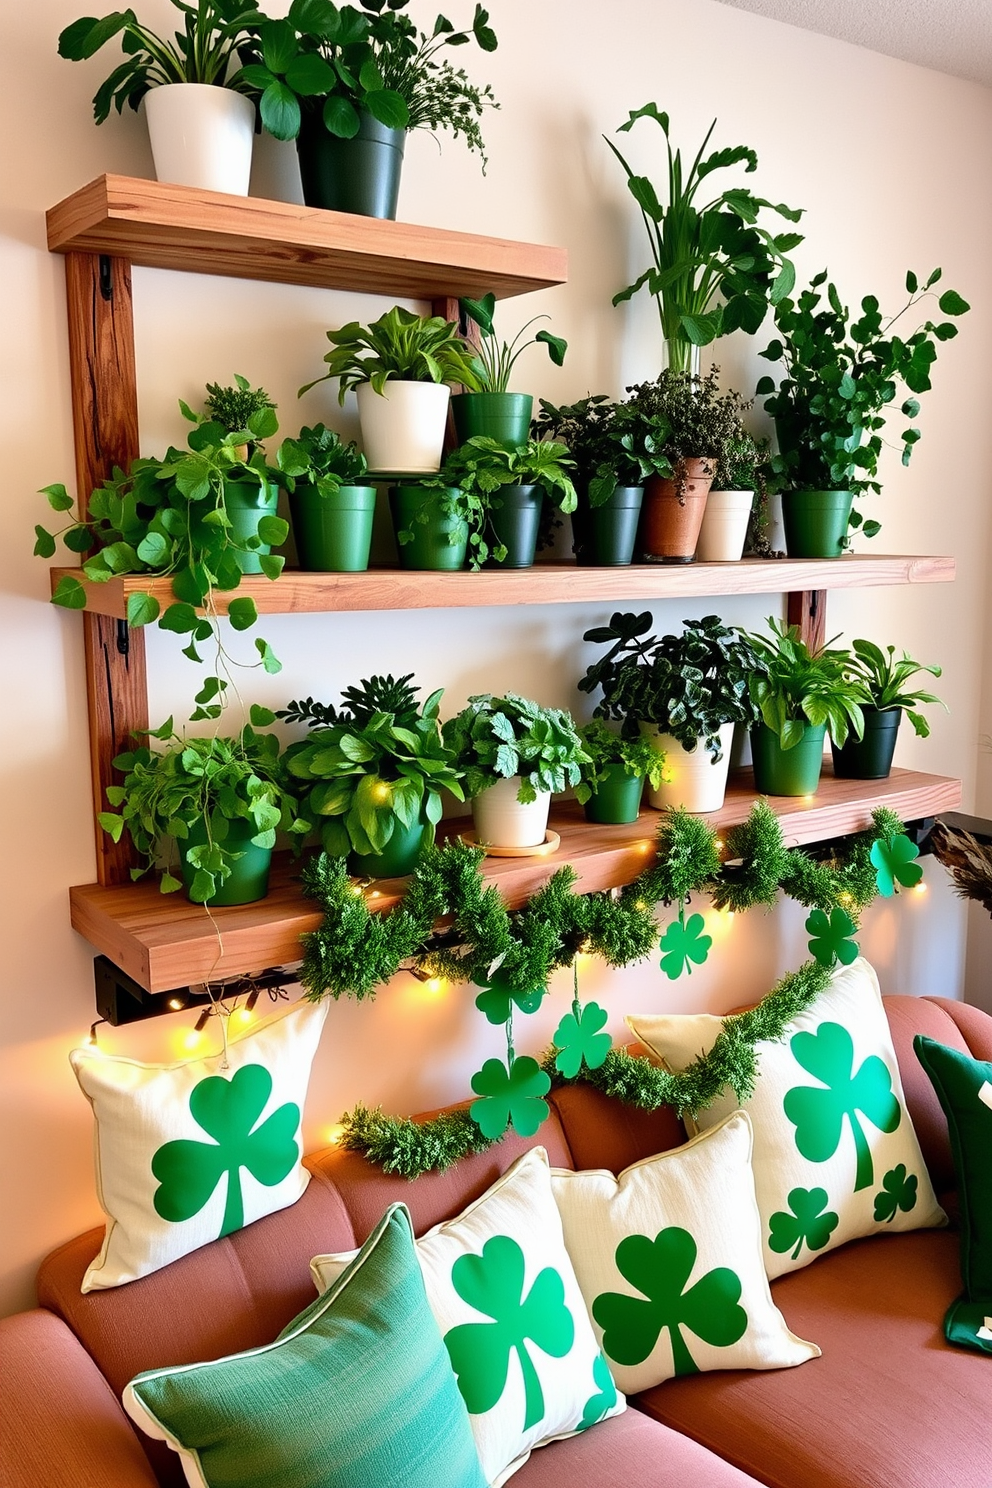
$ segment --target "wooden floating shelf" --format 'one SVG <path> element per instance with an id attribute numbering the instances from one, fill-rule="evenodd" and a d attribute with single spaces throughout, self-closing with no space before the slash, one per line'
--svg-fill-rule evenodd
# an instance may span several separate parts
<path id="1" fill-rule="evenodd" d="M 560 284 L 567 280 L 567 252 L 564 248 L 540 246 L 254 198 L 215 193 L 138 178 L 104 174 L 47 211 L 48 247 L 53 252 L 115 255 L 142 266 L 386 295 L 433 299 L 494 294 L 500 299 Z"/>
<path id="2" fill-rule="evenodd" d="M 150 992 L 158 992 L 193 983 L 293 963 L 300 958 L 299 935 L 320 925 L 320 915 L 299 886 L 300 862 L 278 854 L 269 897 L 255 904 L 207 911 L 178 895 L 162 896 L 155 881 L 117 887 L 81 886 L 70 889 L 71 925 L 93 945 Z M 658 813 L 645 809 L 636 823 L 628 826 L 591 826 L 576 803 L 564 802 L 553 809 L 550 823 L 561 836 L 561 849 L 552 855 L 523 859 L 487 859 L 485 881 L 497 885 L 510 907 L 520 907 L 564 863 L 576 870 L 579 890 L 589 892 L 630 883 L 654 857 Z M 867 829 L 873 809 L 885 805 L 907 821 L 955 809 L 962 799 L 959 780 L 897 769 L 884 781 L 836 781 L 827 764 L 817 794 L 807 798 L 769 797 L 790 846 L 819 841 Z M 720 831 L 740 823 L 747 817 L 755 799 L 751 770 L 742 770 L 732 778 L 724 808 L 703 818 Z M 389 910 L 403 893 L 403 880 L 380 880 L 376 885 L 375 908 Z M 452 835 L 468 824 L 465 817 L 442 824 L 441 835 Z"/>
<path id="3" fill-rule="evenodd" d="M 567 563 L 540 563 L 529 569 L 446 573 L 379 568 L 348 574 L 286 572 L 275 582 L 260 576 L 246 576 L 230 597 L 251 596 L 260 614 L 336 612 L 667 599 L 950 582 L 955 577 L 955 559 L 941 556 L 881 556 L 857 554 L 834 560 L 777 560 L 745 559 L 736 564 L 698 563 L 679 565 L 636 564 L 628 567 L 593 568 Z M 118 619 L 125 619 L 129 594 L 150 593 L 164 609 L 173 599 L 170 579 L 131 576 L 100 583 L 84 582 L 90 612 Z M 81 577 L 79 568 L 51 569 L 52 591 L 63 576 Z M 227 602 L 224 594 L 216 594 L 217 607 L 223 614 Z"/>

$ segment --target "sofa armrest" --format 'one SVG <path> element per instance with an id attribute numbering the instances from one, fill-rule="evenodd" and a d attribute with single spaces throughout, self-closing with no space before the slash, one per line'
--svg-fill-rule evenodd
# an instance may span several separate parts
<path id="1" fill-rule="evenodd" d="M 77 1338 L 59 1318 L 42 1308 L 0 1320 L 0 1485 L 4 1488 L 140 1488 L 158 1488 L 158 1482 L 137 1437 L 109 1385 Z"/>

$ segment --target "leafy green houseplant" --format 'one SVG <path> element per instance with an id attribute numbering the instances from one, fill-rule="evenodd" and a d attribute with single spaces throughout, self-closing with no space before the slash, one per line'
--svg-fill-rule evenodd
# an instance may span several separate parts
<path id="1" fill-rule="evenodd" d="M 544 344 L 554 365 L 563 366 L 568 343 L 543 329 L 526 341 L 522 340 L 530 327 L 545 316 L 534 317 L 523 325 L 511 341 L 499 340 L 494 325 L 496 297 L 490 292 L 480 300 L 462 298 L 459 302 L 462 318 L 477 326 L 479 334 L 478 346 L 474 348 L 479 389 L 458 394 L 451 400 L 457 436 L 463 442 L 474 436 L 489 436 L 512 446 L 522 445 L 527 440 L 533 407 L 531 394 L 511 392 L 509 386 L 513 369 L 520 355 L 532 345 Z"/>
<path id="2" fill-rule="evenodd" d="M 939 679 L 942 668 L 915 662 L 905 651 L 897 661 L 894 647 L 889 645 L 884 650 L 873 642 L 860 638 L 853 641 L 846 668 L 848 676 L 864 686 L 868 700 L 862 704 L 864 731 L 862 739 L 850 736 L 839 744 L 832 739 L 834 774 L 842 778 L 886 778 L 890 772 L 899 726 L 905 712 L 918 737 L 927 738 L 930 732 L 929 723 L 919 710 L 921 704 L 941 703 L 937 696 L 911 681 L 923 672 Z"/>
<path id="3" fill-rule="evenodd" d="M 300 567 L 306 571 L 354 572 L 367 570 L 371 546 L 376 496 L 375 488 L 366 482 L 367 462 L 353 442 L 345 444 L 335 432 L 319 423 L 313 427 L 305 426 L 294 440 L 285 440 L 276 458 L 281 468 L 300 473 L 284 475 Z"/>
<path id="4" fill-rule="evenodd" d="M 595 823 L 608 824 L 628 823 L 637 819 L 645 779 L 657 790 L 664 779 L 665 753 L 642 734 L 632 739 L 612 729 L 598 717 L 579 728 L 579 734 L 590 761 L 582 767 L 582 783 L 590 792 L 584 803 L 587 819 Z"/>

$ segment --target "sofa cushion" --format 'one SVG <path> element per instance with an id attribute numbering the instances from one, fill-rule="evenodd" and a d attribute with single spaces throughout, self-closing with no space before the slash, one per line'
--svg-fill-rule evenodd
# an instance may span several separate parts
<path id="1" fill-rule="evenodd" d="M 572 1158 L 568 1164 L 559 1163 L 548 1149 L 554 1167 L 570 1166 L 579 1169 L 605 1169 L 616 1174 L 639 1160 L 681 1145 L 686 1141 L 686 1130 L 672 1107 L 664 1106 L 652 1111 L 641 1110 L 610 1097 L 592 1085 L 582 1082 L 553 1088 L 548 1097 L 560 1121 Z M 537 1138 L 543 1142 L 546 1127 L 542 1127 Z"/>

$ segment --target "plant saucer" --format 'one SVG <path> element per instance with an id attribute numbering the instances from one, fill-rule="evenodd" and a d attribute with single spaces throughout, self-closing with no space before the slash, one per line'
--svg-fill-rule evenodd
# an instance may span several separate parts
<path id="1" fill-rule="evenodd" d="M 459 834 L 460 841 L 470 846 L 481 847 L 487 856 L 511 858 L 519 858 L 539 856 L 549 856 L 555 853 L 560 846 L 560 835 L 553 830 L 547 829 L 543 843 L 527 847 L 515 846 L 498 846 L 480 842 L 475 830 L 467 830 Z"/>

